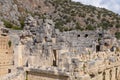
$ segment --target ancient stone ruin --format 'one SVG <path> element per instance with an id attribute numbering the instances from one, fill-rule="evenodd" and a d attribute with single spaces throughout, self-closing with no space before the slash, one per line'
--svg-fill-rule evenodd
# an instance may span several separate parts
<path id="1" fill-rule="evenodd" d="M 0 58 L 1 56 L 0 65 L 0 74 L 4 74 L 4 76 L 0 77 L 0 80 L 120 80 L 120 55 L 119 40 L 116 39 L 114 35 L 113 35 L 108 31 L 100 29 L 93 31 L 78 31 L 74 30 L 65 32 L 61 32 L 57 29 L 54 28 L 55 26 L 53 21 L 49 19 L 42 19 L 34 18 L 30 16 L 26 18 L 24 30 L 20 31 L 13 31 L 2 28 L 1 32 L 3 30 L 8 31 L 3 33 L 1 33 L 0 40 L 0 53 L 1 51 Z M 8 65 L 5 68 L 4 65 Z"/>
<path id="2" fill-rule="evenodd" d="M 9 37 L 10 36 L 5 35 L 7 34 L 1 33 L 0 36 L 0 76 L 4 75 L 5 74 L 11 73 L 11 68 L 12 68 L 14 64 L 13 57 L 13 50 L 11 41 Z"/>

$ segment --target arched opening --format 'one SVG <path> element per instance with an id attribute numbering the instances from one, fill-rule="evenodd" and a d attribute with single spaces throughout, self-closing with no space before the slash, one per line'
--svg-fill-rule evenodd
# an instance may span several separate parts
<path id="1" fill-rule="evenodd" d="M 80 37 L 80 35 L 77 35 L 77 37 Z"/>
<path id="2" fill-rule="evenodd" d="M 8 69 L 8 73 L 11 73 L 11 69 Z"/>
<path id="3" fill-rule="evenodd" d="M 99 52 L 100 50 L 100 45 L 96 45 L 96 52 Z"/>
<path id="4" fill-rule="evenodd" d="M 95 77 L 95 74 L 90 74 L 90 77 L 93 78 Z"/>
<path id="5" fill-rule="evenodd" d="M 103 37 L 103 34 L 101 33 L 99 33 L 99 37 Z"/>
<path id="6" fill-rule="evenodd" d="M 105 46 L 109 46 L 109 44 L 108 43 L 104 43 Z"/>
<path id="7" fill-rule="evenodd" d="M 88 34 L 85 34 L 85 38 L 89 37 L 88 36 Z"/>

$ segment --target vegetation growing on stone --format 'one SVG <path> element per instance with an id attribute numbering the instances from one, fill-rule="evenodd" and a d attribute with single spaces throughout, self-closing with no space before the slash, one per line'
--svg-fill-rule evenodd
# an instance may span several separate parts
<path id="1" fill-rule="evenodd" d="M 11 47 L 12 43 L 10 40 L 8 43 L 9 47 Z"/>
<path id="2" fill-rule="evenodd" d="M 1 21 L 3 21 L 6 28 L 9 28 L 15 30 L 22 30 L 23 27 L 20 27 L 8 21 L 4 20 Z"/>
<path id="3" fill-rule="evenodd" d="M 67 25 L 65 24 L 69 23 L 73 22 L 76 26 L 77 27 L 71 29 L 77 29 L 75 30 L 79 29 L 77 30 L 82 29 L 83 31 L 83 27 L 84 25 L 84 29 L 87 30 L 94 30 L 99 27 L 102 27 L 104 29 L 108 29 L 112 27 L 115 27 L 113 26 L 118 23 L 114 22 L 114 20 L 117 20 L 119 23 L 119 17 L 118 19 L 116 18 L 120 16 L 116 14 L 114 14 L 114 13 L 103 8 L 99 9 L 101 8 L 97 8 L 89 5 L 84 5 L 78 2 L 73 2 L 70 0 L 50 0 L 50 3 L 54 5 L 55 7 L 56 14 L 57 12 L 60 17 L 56 17 L 56 19 L 54 20 L 57 24 L 61 24 L 61 21 L 60 23 L 56 21 L 58 18 L 62 20 L 62 21 L 66 21 L 65 23 L 64 22 L 62 27 L 66 27 L 63 25 Z M 55 27 L 61 30 L 61 27 L 57 26 Z M 77 26 L 79 25 L 75 23 L 78 23 L 82 26 Z M 73 25 L 70 25 L 67 27 L 71 27 Z M 110 23 L 115 23 L 114 25 L 112 24 Z M 80 19 L 83 21 L 78 20 Z M 118 28 L 118 25 L 117 26 Z"/>
<path id="4" fill-rule="evenodd" d="M 115 35 L 116 38 L 119 39 L 120 39 L 120 32 L 116 32 Z"/>

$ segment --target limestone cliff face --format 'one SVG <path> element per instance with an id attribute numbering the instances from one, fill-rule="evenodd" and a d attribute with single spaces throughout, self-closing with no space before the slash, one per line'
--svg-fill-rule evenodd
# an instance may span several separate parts
<path id="1" fill-rule="evenodd" d="M 79 30 L 95 30 L 95 29 L 100 27 L 104 29 L 109 29 L 113 30 L 113 27 L 115 31 L 113 32 L 114 31 L 110 31 L 114 33 L 113 34 L 119 29 L 120 17 L 119 15 L 105 9 L 93 7 L 94 6 L 87 6 L 80 3 L 73 2 L 70 0 L 4 0 L 0 0 L 0 15 L 2 19 L 9 21 L 20 26 L 21 20 L 23 23 L 23 21 L 28 14 L 31 14 L 33 16 L 37 16 L 41 18 L 42 19 L 52 19 L 55 23 L 55 28 L 61 29 L 59 30 L 62 31 L 68 31 L 76 29 Z"/>
<path id="2" fill-rule="evenodd" d="M 45 13 L 43 12 L 48 12 L 52 9 L 49 5 L 49 7 L 45 5 L 44 0 L 0 0 L 0 13 L 1 19 L 8 20 L 6 21 L 10 21 L 15 24 L 19 25 L 21 23 L 19 22 L 21 17 L 24 17 L 28 14 L 34 14 L 34 12 L 38 12 L 39 13 L 40 12 Z"/>
<path id="3" fill-rule="evenodd" d="M 5 18 L 3 19 L 19 22 L 17 21 L 20 15 L 19 11 L 18 13 L 18 8 L 16 4 L 15 5 L 13 0 L 0 0 L 0 14 L 1 18 Z"/>

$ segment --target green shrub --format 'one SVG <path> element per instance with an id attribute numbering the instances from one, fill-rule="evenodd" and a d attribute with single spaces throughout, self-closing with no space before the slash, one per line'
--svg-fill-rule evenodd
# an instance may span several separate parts
<path id="1" fill-rule="evenodd" d="M 4 20 L 1 21 L 3 21 L 6 28 L 9 28 L 15 30 L 22 30 L 23 28 L 15 25 L 8 21 Z"/>
<path id="2" fill-rule="evenodd" d="M 25 22 L 25 18 L 24 17 L 20 17 L 19 19 L 21 26 L 22 30 L 23 29 L 25 25 L 24 20 Z"/>
<path id="3" fill-rule="evenodd" d="M 19 27 L 14 25 L 11 29 L 16 30 L 22 30 L 24 28 Z"/>
<path id="4" fill-rule="evenodd" d="M 13 24 L 7 21 L 3 20 L 4 24 L 6 28 L 12 28 L 13 26 Z"/>
<path id="5" fill-rule="evenodd" d="M 86 25 L 86 30 L 95 30 L 95 27 L 91 26 L 93 25 L 88 25 L 87 27 Z"/>
<path id="6" fill-rule="evenodd" d="M 55 24 L 55 28 L 60 30 L 61 32 L 65 29 L 63 27 L 64 25 L 64 21 L 59 19 L 57 20 L 56 20 Z"/>
<path id="7" fill-rule="evenodd" d="M 116 26 L 116 28 L 120 28 L 120 24 L 116 24 L 115 28 Z"/>
<path id="8" fill-rule="evenodd" d="M 63 32 L 63 26 L 62 28 L 63 24 L 62 23 L 56 22 L 55 24 L 55 28 L 61 30 L 59 31 Z"/>
<path id="9" fill-rule="evenodd" d="M 72 18 L 67 16 L 66 19 L 67 24 L 68 23 L 72 21 Z"/>
<path id="10" fill-rule="evenodd" d="M 120 32 L 116 32 L 115 35 L 116 38 L 119 39 L 120 39 Z"/>
<path id="11" fill-rule="evenodd" d="M 107 29 L 111 26 L 109 22 L 103 21 L 105 22 L 102 22 L 99 24 L 102 28 L 106 30 Z"/>
<path id="12" fill-rule="evenodd" d="M 12 43 L 10 40 L 8 43 L 9 47 L 11 47 Z"/>
<path id="13" fill-rule="evenodd" d="M 84 30 L 80 25 L 79 23 L 76 23 L 76 25 L 75 29 L 78 30 L 83 31 Z"/>

